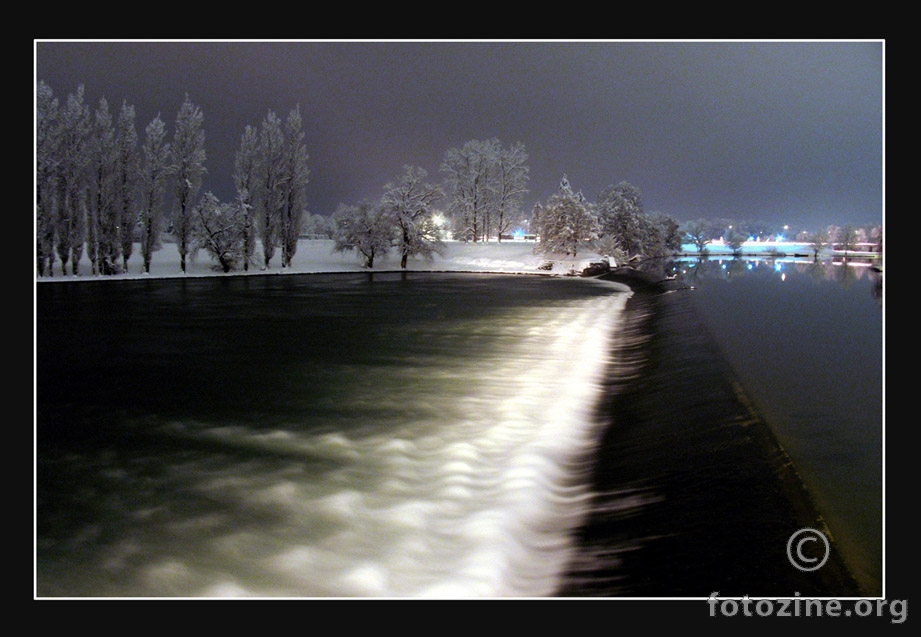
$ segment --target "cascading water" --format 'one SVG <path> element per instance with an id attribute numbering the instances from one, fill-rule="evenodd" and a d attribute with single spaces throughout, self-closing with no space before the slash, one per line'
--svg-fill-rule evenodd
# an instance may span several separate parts
<path id="1" fill-rule="evenodd" d="M 587 509 L 592 454 L 602 428 L 596 410 L 612 345 L 630 291 L 605 281 L 527 277 L 420 277 L 419 282 L 352 276 L 321 284 L 317 277 L 303 283 L 204 283 L 175 294 L 156 287 L 156 303 L 144 303 L 144 287 L 127 294 L 120 306 L 134 330 L 93 335 L 94 314 L 84 300 L 38 305 L 38 509 L 37 592 L 39 596 L 488 597 L 540 597 L 552 594 L 572 553 L 571 535 Z M 51 369 L 55 360 L 69 363 L 68 370 Z"/>

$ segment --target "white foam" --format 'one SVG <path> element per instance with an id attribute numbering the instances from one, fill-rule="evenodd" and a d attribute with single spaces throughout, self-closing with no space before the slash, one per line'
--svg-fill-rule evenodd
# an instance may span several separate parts
<path id="1" fill-rule="evenodd" d="M 488 334 L 491 348 L 473 353 L 468 365 L 454 360 L 447 371 L 424 357 L 408 368 L 361 369 L 361 392 L 355 394 L 355 414 L 369 405 L 385 405 L 391 420 L 330 432 L 277 426 L 266 432 L 234 424 L 170 427 L 174 435 L 213 438 L 228 446 L 270 452 L 245 461 L 228 454 L 179 461 L 163 480 L 170 489 L 179 484 L 220 511 L 134 512 L 149 545 L 109 555 L 109 565 L 127 576 L 126 595 L 317 597 L 542 597 L 552 594 L 571 555 L 570 533 L 582 518 L 589 493 L 584 477 L 572 473 L 592 452 L 600 431 L 594 411 L 611 341 L 628 295 L 611 293 L 465 327 Z M 345 391 L 340 410 L 350 413 Z"/>

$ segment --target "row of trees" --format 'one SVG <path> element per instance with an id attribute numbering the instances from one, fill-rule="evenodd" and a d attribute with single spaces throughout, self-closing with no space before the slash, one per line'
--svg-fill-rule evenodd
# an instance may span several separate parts
<path id="1" fill-rule="evenodd" d="M 140 244 L 144 272 L 149 272 L 154 251 L 159 250 L 164 233 L 171 235 L 180 254 L 181 271 L 200 248 L 206 250 L 224 272 L 260 263 L 266 269 L 279 249 L 283 268 L 290 265 L 307 220 L 335 239 L 335 250 L 356 250 L 369 268 L 377 257 L 396 247 L 404 268 L 412 255 L 430 256 L 441 250 L 443 236 L 474 242 L 506 237 L 516 223 L 528 222 L 522 208 L 529 180 L 528 154 L 520 141 L 506 147 L 497 139 L 472 140 L 443 154 L 441 183 L 430 182 L 424 169 L 407 165 L 401 175 L 386 184 L 380 200 L 340 206 L 324 224 L 305 211 L 309 168 L 300 108 L 293 109 L 284 122 L 271 110 L 259 126 L 245 126 L 235 158 L 233 177 L 236 197 L 224 203 L 211 192 L 199 194 L 207 170 L 203 113 L 187 96 L 178 111 L 171 138 L 159 114 L 145 127 L 142 141 L 136 130 L 134 108 L 125 101 L 115 116 L 104 97 L 92 111 L 85 101 L 83 85 L 60 102 L 46 83 L 39 81 L 36 94 L 37 262 L 39 276 L 52 275 L 57 260 L 62 273 L 76 273 L 85 249 L 94 274 L 112 274 L 126 270 L 136 242 Z M 539 235 L 538 251 L 574 256 L 587 245 L 608 255 L 654 256 L 681 248 L 675 237 L 676 223 L 666 217 L 644 213 L 638 190 L 626 182 L 607 188 L 593 204 L 570 188 L 565 178 L 558 194 L 533 207 L 529 233 Z M 257 241 L 263 252 L 256 256 Z"/>
<path id="2" fill-rule="evenodd" d="M 124 101 L 116 118 L 103 97 L 93 111 L 85 102 L 82 84 L 61 103 L 48 85 L 40 80 L 36 90 L 36 215 L 37 265 L 39 276 L 52 275 L 56 259 L 65 274 L 69 265 L 75 275 L 85 249 L 94 274 L 113 274 L 126 269 L 136 242 L 140 243 L 144 272 L 149 271 L 153 253 L 160 248 L 164 230 L 174 237 L 184 272 L 188 257 L 205 248 L 225 271 L 241 266 L 246 269 L 255 258 L 256 235 L 261 241 L 265 266 L 280 246 L 283 267 L 288 267 L 295 252 L 305 209 L 309 167 L 300 112 L 295 107 L 284 122 L 271 110 L 259 127 L 247 126 L 242 134 L 233 176 L 237 194 L 233 202 L 220 202 L 211 191 L 199 197 L 207 158 L 202 111 L 186 96 L 176 116 L 172 139 L 167 136 L 166 125 L 158 114 L 146 127 L 142 143 L 136 129 L 134 107 Z"/>
<path id="3" fill-rule="evenodd" d="M 646 213 L 643 206 L 640 191 L 628 182 L 624 181 L 606 188 L 600 193 L 595 203 L 589 203 L 579 190 L 575 193 L 564 174 L 558 191 L 545 204 L 537 203 L 532 212 L 531 226 L 538 236 L 537 248 L 540 252 L 577 256 L 580 250 L 588 249 L 613 258 L 619 263 L 639 258 L 665 256 L 680 251 L 681 241 L 678 222 L 665 215 Z"/>
<path id="4" fill-rule="evenodd" d="M 356 251 L 367 268 L 373 268 L 375 261 L 394 247 L 400 251 L 402 268 L 406 267 L 408 257 L 419 254 L 428 257 L 440 251 L 446 225 L 466 241 L 485 241 L 492 235 L 501 238 L 521 216 L 519 208 L 528 167 L 521 164 L 518 171 L 507 170 L 516 163 L 509 158 L 525 158 L 523 146 L 516 145 L 506 152 L 495 139 L 488 142 L 470 141 L 462 148 L 447 151 L 443 167 L 449 178 L 441 185 L 427 182 L 424 169 L 407 166 L 399 179 L 386 185 L 380 201 L 363 201 L 356 205 L 340 205 L 333 217 L 334 251 Z M 593 205 L 579 192 L 574 192 L 564 174 L 559 190 L 544 203 L 536 202 L 528 224 L 539 237 L 534 249 L 541 253 L 576 257 L 581 250 L 589 248 L 620 262 L 633 258 L 669 255 L 680 250 L 681 240 L 677 222 L 663 215 L 649 215 L 644 212 L 639 191 L 626 181 L 606 188 Z M 450 217 L 444 220 L 434 205 L 445 197 Z"/>
<path id="5" fill-rule="evenodd" d="M 686 241 L 694 245 L 698 252 L 703 254 L 707 252 L 707 246 L 715 241 L 722 241 L 737 254 L 741 252 L 742 244 L 750 240 L 791 240 L 809 245 L 815 258 L 826 248 L 833 245 L 845 251 L 852 250 L 858 244 L 875 244 L 877 251 L 881 253 L 883 236 L 882 227 L 876 224 L 857 226 L 850 224 L 843 226 L 832 225 L 813 231 L 804 230 L 792 231 L 787 227 L 773 227 L 765 223 L 714 218 L 693 220 L 684 224 L 681 230 Z"/>
<path id="6" fill-rule="evenodd" d="M 520 142 L 505 148 L 497 138 L 487 140 L 472 140 L 445 153 L 441 169 L 444 177 L 441 183 L 430 182 L 426 170 L 415 166 L 405 166 L 401 175 L 384 186 L 384 192 L 378 201 L 365 200 L 354 205 L 340 204 L 333 216 L 334 250 L 358 252 L 366 267 L 373 267 L 375 260 L 393 248 L 399 250 L 402 268 L 406 268 L 410 256 L 430 257 L 442 250 L 442 237 L 449 234 L 457 240 L 476 242 L 489 240 L 492 235 L 500 240 L 521 217 L 521 205 L 528 183 L 527 152 Z"/>
<path id="7" fill-rule="evenodd" d="M 246 270 L 255 256 L 255 235 L 257 231 L 262 247 L 263 267 L 267 268 L 276 251 L 280 247 L 282 268 L 288 268 L 296 252 L 306 209 L 306 188 L 309 181 L 308 155 L 305 143 L 302 119 L 298 107 L 291 111 L 284 123 L 270 110 L 260 128 L 247 125 L 242 135 L 240 147 L 236 154 L 233 177 L 238 199 L 232 203 L 212 208 L 211 229 L 204 234 L 205 238 L 219 249 L 209 247 L 212 256 L 226 255 L 220 259 L 225 271 L 239 264 Z"/>
<path id="8" fill-rule="evenodd" d="M 402 175 L 396 180 L 386 184 L 380 200 L 376 202 L 364 200 L 356 205 L 340 204 L 333 216 L 334 250 L 339 252 L 356 251 L 363 260 L 365 267 L 374 268 L 375 258 L 385 255 L 391 248 L 397 248 L 401 256 L 401 268 L 407 268 L 409 256 L 420 255 L 429 258 L 442 250 L 443 245 L 437 221 L 435 205 L 443 195 L 440 185 L 426 181 L 428 174 L 423 168 L 405 165 Z"/>
<path id="9" fill-rule="evenodd" d="M 497 138 L 488 140 L 470 140 L 461 147 L 448 150 L 445 154 L 441 169 L 445 175 L 444 190 L 448 198 L 447 212 L 453 223 L 453 236 L 464 241 L 488 240 L 489 236 L 495 236 L 501 241 L 503 235 L 507 234 L 516 220 L 521 219 L 520 210 L 529 180 L 528 157 L 523 144 L 518 142 L 505 149 Z"/>

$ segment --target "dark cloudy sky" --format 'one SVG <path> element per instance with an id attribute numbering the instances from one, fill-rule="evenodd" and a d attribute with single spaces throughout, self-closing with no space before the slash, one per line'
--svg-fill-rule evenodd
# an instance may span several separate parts
<path id="1" fill-rule="evenodd" d="M 231 200 L 233 157 L 246 124 L 259 125 L 270 109 L 284 119 L 293 107 L 300 105 L 311 167 L 308 209 L 313 213 L 331 214 L 338 204 L 379 197 L 386 182 L 397 178 L 404 164 L 424 167 L 432 181 L 441 181 L 440 167 L 445 151 L 475 139 L 497 138 L 505 145 L 522 141 L 529 156 L 531 182 L 525 209 L 553 194 L 563 174 L 592 202 L 604 187 L 626 180 L 641 190 L 646 211 L 666 213 L 680 221 L 701 217 L 728 217 L 790 224 L 813 230 L 828 224 L 879 222 L 883 218 L 884 41 L 480 42 L 435 41 L 285 42 L 35 42 L 35 73 L 62 101 L 82 83 L 91 108 L 104 96 L 116 112 L 124 99 L 135 106 L 139 135 L 158 112 L 170 129 L 186 93 L 204 114 L 208 172 L 202 189 Z"/>

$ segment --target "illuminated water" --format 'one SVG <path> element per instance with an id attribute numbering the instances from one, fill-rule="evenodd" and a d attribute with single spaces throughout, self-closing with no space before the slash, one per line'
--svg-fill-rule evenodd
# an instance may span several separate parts
<path id="1" fill-rule="evenodd" d="M 623 287 L 595 280 L 412 273 L 408 275 L 257 276 L 158 281 L 106 281 L 37 286 L 37 591 L 40 596 L 391 596 L 453 597 L 544 596 L 552 593 L 570 553 L 569 532 L 580 522 L 587 496 L 586 474 L 600 428 L 594 411 L 612 340 L 628 294 Z"/>

